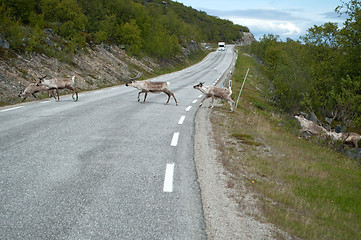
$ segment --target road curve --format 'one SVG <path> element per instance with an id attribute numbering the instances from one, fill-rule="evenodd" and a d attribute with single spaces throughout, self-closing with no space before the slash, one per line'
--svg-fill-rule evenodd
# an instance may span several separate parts
<path id="1" fill-rule="evenodd" d="M 191 86 L 201 82 L 210 85 L 217 81 L 231 64 L 233 56 L 233 47 L 229 46 L 225 52 L 212 52 L 201 62 L 181 71 L 160 76 L 149 81 L 168 81 L 179 103 L 178 107 L 172 98 L 167 106 L 163 104 L 168 100 L 165 94 L 149 94 L 145 104 L 137 103 L 137 89 L 120 86 L 90 92 L 80 93 L 78 102 L 73 102 L 70 95 L 61 97 L 59 103 L 52 100 L 39 101 L 0 108 L 0 239 L 178 239 L 207 239 L 199 187 L 193 156 L 194 132 L 194 119 L 202 94 Z"/>

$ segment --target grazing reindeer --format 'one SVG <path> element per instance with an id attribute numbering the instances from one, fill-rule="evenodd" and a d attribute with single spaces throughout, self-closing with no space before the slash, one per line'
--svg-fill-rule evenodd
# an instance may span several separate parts
<path id="1" fill-rule="evenodd" d="M 235 103 L 231 98 L 232 90 L 231 91 L 232 80 L 230 80 L 229 83 L 229 87 L 227 88 L 221 88 L 213 86 L 206 86 L 205 87 L 204 82 L 194 86 L 192 87 L 199 90 L 207 96 L 201 101 L 200 106 L 202 105 L 204 100 L 211 97 L 212 98 L 211 107 L 212 109 L 214 106 L 214 99 L 216 98 L 220 98 L 226 100 L 227 100 L 230 105 L 231 109 L 231 112 L 233 112 Z"/>
<path id="2" fill-rule="evenodd" d="M 357 147 L 358 149 L 358 142 L 361 138 L 361 135 L 360 135 L 356 133 L 350 132 L 352 133 L 345 134 L 346 139 L 343 141 L 346 143 L 352 143 L 356 149 Z"/>
<path id="3" fill-rule="evenodd" d="M 357 133 L 352 132 L 346 133 L 340 132 L 342 133 L 337 133 L 333 130 L 330 131 L 326 134 L 332 138 L 332 140 L 340 140 L 344 142 L 345 143 L 350 144 L 354 144 L 352 145 L 356 148 L 360 147 L 358 145 L 358 141 L 361 140 L 361 135 Z"/>
<path id="4" fill-rule="evenodd" d="M 323 134 L 327 133 L 327 130 L 321 126 L 317 125 L 317 124 L 310 120 L 307 120 L 304 116 L 300 115 L 296 115 L 295 117 L 299 122 L 302 128 L 300 131 L 301 132 L 306 132 L 310 133 L 314 135 Z"/>
<path id="5" fill-rule="evenodd" d="M 327 136 L 331 138 L 332 140 L 337 141 L 343 141 L 344 143 L 353 144 L 355 148 L 358 148 L 358 141 L 361 140 L 361 135 L 357 133 L 352 132 L 348 133 L 336 133 L 334 130 L 328 131 L 324 128 L 323 127 L 318 125 L 311 121 L 306 119 L 304 116 L 300 115 L 296 115 L 295 117 L 299 122 L 302 128 L 301 130 L 300 128 L 300 132 L 308 132 L 314 135 L 318 135 L 319 134 L 323 136 Z"/>
<path id="6" fill-rule="evenodd" d="M 22 97 L 22 102 L 26 100 L 26 98 L 30 96 L 30 95 L 34 96 L 34 98 L 38 99 L 35 94 L 35 93 L 45 91 L 47 91 L 50 98 L 51 96 L 55 98 L 55 96 L 53 92 L 53 90 L 51 90 L 47 87 L 42 84 L 32 83 L 30 83 L 24 90 L 20 92 L 18 96 L 21 97 Z M 51 92 L 51 94 L 50 95 L 50 90 Z"/>
<path id="7" fill-rule="evenodd" d="M 38 85 L 42 84 L 50 89 L 50 90 L 55 89 L 57 90 L 57 95 L 58 101 L 60 100 L 59 97 L 59 89 L 69 89 L 73 91 L 72 97 L 74 101 L 77 101 L 78 99 L 78 94 L 75 87 L 75 77 L 74 75 L 71 79 L 67 78 L 59 78 L 47 79 L 49 80 L 44 79 L 46 76 L 39 78 L 40 80 L 38 84 Z M 73 96 L 76 95 L 76 97 Z"/>
<path id="8" fill-rule="evenodd" d="M 131 80 L 124 85 L 128 86 L 132 86 L 137 89 L 141 90 L 138 94 L 138 103 L 140 100 L 140 94 L 143 93 L 145 94 L 143 102 L 144 104 L 148 93 L 149 92 L 154 93 L 158 93 L 163 92 L 168 95 L 168 99 L 166 103 L 164 104 L 168 104 L 171 96 L 173 97 L 176 103 L 177 106 L 178 104 L 178 103 L 174 95 L 169 89 L 169 82 L 151 82 L 147 80 L 141 81 L 139 81 Z"/>

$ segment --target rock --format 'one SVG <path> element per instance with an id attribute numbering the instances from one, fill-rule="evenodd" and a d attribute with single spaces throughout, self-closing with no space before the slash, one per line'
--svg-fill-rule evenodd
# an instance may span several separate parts
<path id="1" fill-rule="evenodd" d="M 4 39 L 0 37 L 0 47 L 4 48 L 5 49 L 9 49 L 10 45 L 11 44 L 7 43 L 9 42 Z"/>
<path id="2" fill-rule="evenodd" d="M 53 29 L 49 28 L 48 28 L 44 30 L 44 33 L 48 35 L 49 37 L 53 37 Z"/>
<path id="3" fill-rule="evenodd" d="M 318 120 L 319 121 L 317 117 L 314 113 L 310 113 L 309 115 L 309 119 L 307 119 L 313 122 L 313 123 L 318 124 Z"/>
<path id="4" fill-rule="evenodd" d="M 345 150 L 345 155 L 353 159 L 358 160 L 361 164 L 361 148 L 356 148 L 352 149 L 349 149 Z"/>
<path id="5" fill-rule="evenodd" d="M 337 125 L 335 129 L 336 134 L 337 133 L 340 133 L 345 131 L 345 127 L 340 125 Z"/>
<path id="6" fill-rule="evenodd" d="M 48 36 L 45 40 L 46 43 L 50 46 L 55 46 L 54 42 L 51 41 L 49 37 Z"/>
<path id="7" fill-rule="evenodd" d="M 239 40 L 239 44 L 243 46 L 245 45 L 249 45 L 253 43 L 251 42 L 257 41 L 254 37 L 254 35 L 252 33 L 248 32 L 242 32 L 242 38 Z"/>
<path id="8" fill-rule="evenodd" d="M 325 120 L 330 126 L 332 123 L 332 118 L 326 117 Z"/>

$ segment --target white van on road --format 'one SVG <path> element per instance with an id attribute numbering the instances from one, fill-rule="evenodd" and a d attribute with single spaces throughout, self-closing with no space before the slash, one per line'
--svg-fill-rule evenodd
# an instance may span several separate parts
<path id="1" fill-rule="evenodd" d="M 225 51 L 225 42 L 218 42 L 218 51 Z"/>

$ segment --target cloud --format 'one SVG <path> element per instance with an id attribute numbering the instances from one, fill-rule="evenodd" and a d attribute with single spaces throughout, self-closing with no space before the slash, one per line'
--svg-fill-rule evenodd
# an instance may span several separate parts
<path id="1" fill-rule="evenodd" d="M 326 19 L 333 21 L 341 22 L 345 21 L 348 17 L 348 15 L 346 14 L 341 14 L 340 16 L 340 14 L 333 11 L 334 12 L 328 12 L 321 14 Z"/>
<path id="2" fill-rule="evenodd" d="M 299 9 L 294 9 L 287 11 L 283 11 L 275 9 L 253 9 L 239 10 L 225 11 L 209 9 L 201 9 L 203 10 L 209 14 L 212 15 L 218 16 L 222 18 L 227 17 L 227 18 L 232 17 L 252 18 L 253 19 L 273 20 L 286 21 L 303 21 L 308 20 L 308 19 L 301 17 L 296 16 L 290 13 L 291 12 L 299 12 L 303 11 Z"/>
<path id="3" fill-rule="evenodd" d="M 259 8 L 261 9 L 227 10 L 203 9 L 200 10 L 207 12 L 207 14 L 219 17 L 223 19 L 227 19 L 236 24 L 247 26 L 254 35 L 257 40 L 265 35 L 270 34 L 279 35 L 282 40 L 289 38 L 296 40 L 307 33 L 307 29 L 316 25 L 321 25 L 328 21 L 339 23 L 339 24 L 345 20 L 347 16 L 344 14 L 340 16 L 335 12 L 318 13 L 307 11 L 301 8 L 285 9 L 283 10 L 271 8 Z"/>
<path id="4" fill-rule="evenodd" d="M 292 22 L 287 21 L 271 20 L 257 19 L 234 17 L 228 19 L 237 24 L 247 26 L 254 35 L 256 39 L 262 38 L 264 34 L 270 34 L 279 35 L 281 39 L 291 38 L 294 39 L 298 39 L 299 35 L 300 37 L 304 31 L 304 29 Z"/>
<path id="5" fill-rule="evenodd" d="M 313 25 L 312 20 L 304 17 L 304 10 L 300 9 L 276 10 L 278 9 L 269 8 L 271 9 L 252 9 L 238 10 L 224 11 L 208 9 L 201 9 L 211 15 L 217 16 L 221 18 L 229 20 L 236 24 L 247 26 L 255 36 L 256 39 L 262 38 L 264 34 L 270 34 L 279 35 L 282 40 L 289 38 L 296 40 L 301 36 L 305 34 L 307 29 Z"/>

